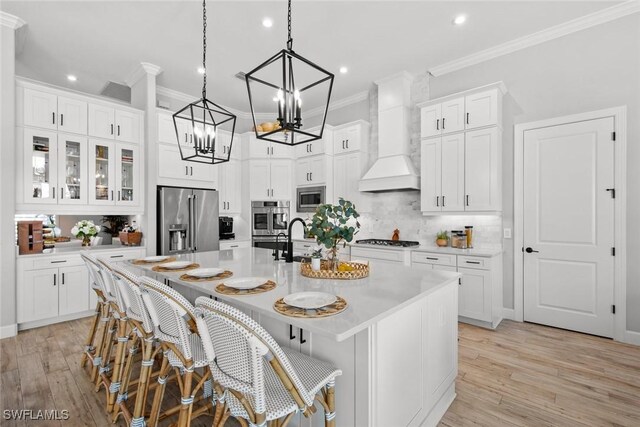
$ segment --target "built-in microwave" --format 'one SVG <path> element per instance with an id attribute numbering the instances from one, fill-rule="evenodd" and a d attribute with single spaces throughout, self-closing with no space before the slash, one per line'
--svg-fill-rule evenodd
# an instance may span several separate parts
<path id="1" fill-rule="evenodd" d="M 325 203 L 326 186 L 318 186 L 316 187 L 301 187 L 297 188 L 297 204 L 296 202 L 297 212 L 314 212 L 319 205 Z"/>

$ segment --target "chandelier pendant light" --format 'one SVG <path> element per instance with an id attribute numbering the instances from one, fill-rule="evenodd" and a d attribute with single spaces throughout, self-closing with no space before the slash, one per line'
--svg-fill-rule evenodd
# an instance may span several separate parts
<path id="1" fill-rule="evenodd" d="M 257 139 L 293 146 L 317 140 L 322 138 L 333 85 L 334 75 L 293 51 L 293 40 L 291 34 L 291 0 L 288 0 L 288 37 L 285 48 L 245 75 L 255 134 Z M 319 108 L 322 115 L 321 125 L 316 128 L 309 127 L 303 116 L 303 100 L 305 105 L 322 103 Z M 256 111 L 273 113 L 272 121 L 260 124 L 256 117 Z"/>
<path id="2" fill-rule="evenodd" d="M 207 73 L 206 60 L 207 40 L 206 36 L 207 30 L 206 0 L 203 0 L 203 52 L 202 61 L 203 77 L 202 98 L 184 107 L 173 115 L 173 119 L 178 145 L 182 159 L 188 161 L 211 164 L 217 164 L 229 161 L 232 147 L 236 121 L 236 116 L 221 106 L 207 99 L 206 94 Z M 227 138 L 227 143 L 223 145 L 221 130 L 230 132 L 230 139 Z"/>

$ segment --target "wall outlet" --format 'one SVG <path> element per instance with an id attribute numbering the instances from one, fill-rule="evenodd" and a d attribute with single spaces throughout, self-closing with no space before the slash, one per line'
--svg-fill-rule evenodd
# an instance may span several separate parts
<path id="1" fill-rule="evenodd" d="M 512 230 L 509 228 L 504 228 L 503 231 L 503 235 L 504 239 L 511 239 L 512 237 Z"/>

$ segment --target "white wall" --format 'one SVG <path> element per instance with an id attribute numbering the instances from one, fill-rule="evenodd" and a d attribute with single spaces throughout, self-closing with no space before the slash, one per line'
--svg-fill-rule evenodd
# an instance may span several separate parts
<path id="1" fill-rule="evenodd" d="M 503 186 L 504 190 L 503 215 L 504 227 L 513 228 L 513 125 L 554 117 L 624 105 L 628 107 L 628 160 L 627 261 L 627 330 L 640 331 L 640 271 L 640 184 L 640 143 L 640 15 L 636 14 L 535 46 L 436 78 L 432 78 L 430 84 L 431 97 L 435 98 L 501 80 L 505 83 L 509 91 L 504 101 Z M 505 240 L 505 255 L 504 300 L 506 306 L 513 307 L 513 240 Z"/>

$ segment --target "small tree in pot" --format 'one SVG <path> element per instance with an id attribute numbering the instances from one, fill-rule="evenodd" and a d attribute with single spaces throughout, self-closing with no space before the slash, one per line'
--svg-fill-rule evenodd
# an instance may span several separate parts
<path id="1" fill-rule="evenodd" d="M 328 249 L 328 257 L 330 265 L 333 270 L 337 269 L 339 264 L 338 255 L 338 245 L 342 244 L 342 247 L 353 240 L 354 235 L 358 233 L 360 226 L 358 219 L 359 215 L 353 203 L 340 197 L 338 205 L 326 204 L 319 205 L 312 218 L 309 226 L 310 234 L 315 237 L 318 244 L 322 245 Z"/>

